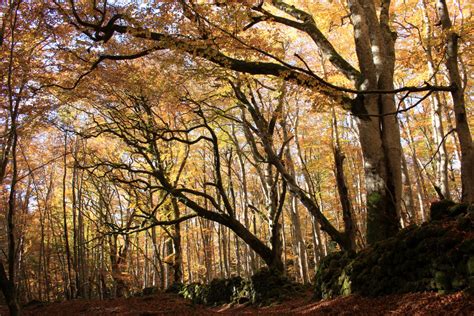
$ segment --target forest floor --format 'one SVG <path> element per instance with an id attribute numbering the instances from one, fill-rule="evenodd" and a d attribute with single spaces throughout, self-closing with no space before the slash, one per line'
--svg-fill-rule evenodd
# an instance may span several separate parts
<path id="1" fill-rule="evenodd" d="M 278 305 L 263 307 L 236 305 L 230 306 L 207 307 L 202 305 L 197 305 L 174 294 L 168 294 L 162 293 L 150 296 L 121 299 L 95 300 L 74 300 L 65 302 L 45 304 L 38 303 L 27 306 L 23 309 L 24 315 L 144 315 L 293 315 L 441 315 L 474 315 L 474 296 L 469 296 L 461 292 L 447 295 L 439 295 L 435 293 L 412 293 L 400 295 L 393 295 L 376 298 L 366 298 L 354 295 L 329 300 L 315 301 L 311 299 L 311 294 L 309 291 L 306 295 L 288 300 Z M 0 315 L 7 315 L 7 308 L 0 306 Z"/>

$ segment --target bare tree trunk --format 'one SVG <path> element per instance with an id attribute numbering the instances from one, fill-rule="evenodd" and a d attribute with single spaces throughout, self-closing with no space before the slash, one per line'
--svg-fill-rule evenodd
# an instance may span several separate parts
<path id="1" fill-rule="evenodd" d="M 143 283 L 143 287 L 141 288 L 145 288 L 149 287 L 149 258 L 148 254 L 149 242 L 148 232 L 146 230 L 145 232 L 145 236 L 144 255 L 144 260 L 143 277 L 142 276 Z"/>
<path id="2" fill-rule="evenodd" d="M 15 287 L 14 283 L 10 281 L 5 272 L 5 268 L 2 262 L 0 262 L 0 286 L 3 293 L 9 309 L 10 315 L 15 316 L 21 314 L 19 305 L 17 301 L 17 296 Z"/>
<path id="3" fill-rule="evenodd" d="M 291 199 L 290 212 L 291 226 L 293 233 L 294 238 L 293 239 L 294 248 L 296 252 L 300 276 L 303 283 L 307 283 L 310 281 L 309 279 L 307 261 L 308 263 L 307 256 L 306 245 L 302 233 L 300 217 L 298 210 L 298 205 L 297 196 L 294 194 L 292 194 Z M 289 146 L 287 146 L 285 152 L 285 157 L 287 166 L 290 173 L 295 178 L 296 173 L 293 160 L 290 151 Z M 285 119 L 282 119 L 280 122 L 283 132 L 283 139 L 289 139 L 289 135 L 286 124 Z"/>
<path id="4" fill-rule="evenodd" d="M 159 273 L 158 269 L 159 265 L 159 253 L 157 237 L 156 232 L 156 228 L 155 226 L 151 228 L 151 240 L 153 248 L 152 256 L 153 260 L 153 268 L 154 266 L 153 275 L 153 286 L 157 287 L 159 283 Z"/>
<path id="5" fill-rule="evenodd" d="M 77 194 L 76 196 L 78 174 L 77 163 L 78 138 L 74 142 L 73 156 L 74 160 L 74 164 L 73 164 L 71 189 L 72 203 L 71 208 L 72 212 L 73 228 L 73 267 L 75 274 L 75 285 L 76 291 L 75 296 L 79 296 L 83 297 L 83 293 L 82 286 L 80 269 L 79 260 L 79 241 L 78 216 L 78 212 Z"/>
<path id="6" fill-rule="evenodd" d="M 86 240 L 84 224 L 83 207 L 82 185 L 83 183 L 83 173 L 81 172 L 78 176 L 79 182 L 77 192 L 78 206 L 77 204 L 78 228 L 78 267 L 79 279 L 81 286 L 79 294 L 82 298 L 90 298 L 88 289 L 90 286 L 87 281 L 89 279 L 88 272 L 89 271 L 86 258 L 86 251 L 85 242 Z"/>
<path id="7" fill-rule="evenodd" d="M 181 234 L 180 223 L 176 223 L 178 224 L 173 225 L 173 248 L 174 252 L 173 269 L 174 272 L 173 277 L 173 282 L 177 283 L 181 283 L 183 278 L 182 265 L 182 255 L 181 238 Z M 180 217 L 180 213 L 179 206 L 176 199 L 172 199 L 173 210 L 174 214 L 174 218 L 177 219 Z"/>
<path id="8" fill-rule="evenodd" d="M 415 216 L 416 212 L 415 207 L 412 184 L 410 175 L 406 161 L 405 155 L 403 152 L 402 157 L 402 168 L 406 187 L 404 191 L 404 196 L 407 197 L 403 199 L 405 202 L 405 212 L 402 213 L 402 217 L 404 221 L 405 226 L 415 223 Z"/>
<path id="9" fill-rule="evenodd" d="M 225 277 L 224 260 L 224 254 L 225 248 L 223 244 L 223 239 L 222 234 L 223 236 L 222 228 L 223 227 L 219 225 L 217 228 L 218 248 L 219 262 L 219 266 L 220 278 L 224 278 Z"/>
<path id="10" fill-rule="evenodd" d="M 0 185 L 4 184 L 4 181 L 10 159 L 12 167 L 7 210 L 6 214 L 7 220 L 7 254 L 8 266 L 6 271 L 4 266 L 0 259 L 0 287 L 3 293 L 7 303 L 11 316 L 21 315 L 21 311 L 18 303 L 18 299 L 15 270 L 16 260 L 16 249 L 15 245 L 16 239 L 15 217 L 16 209 L 16 187 L 18 180 L 17 157 L 18 133 L 18 120 L 21 97 L 25 84 L 23 83 L 20 87 L 14 86 L 14 58 L 16 41 L 15 34 L 19 13 L 19 9 L 20 3 L 10 2 L 8 14 L 10 15 L 5 14 L 2 18 L 2 25 L 0 37 L 0 46 L 3 42 L 7 19 L 9 17 L 10 37 L 8 52 L 7 89 L 8 102 L 6 106 L 7 117 L 3 121 L 5 139 L 1 141 L 0 172 Z"/>
<path id="11" fill-rule="evenodd" d="M 205 219 L 199 219 L 200 226 L 201 232 L 201 238 L 203 243 L 204 259 L 206 271 L 206 282 L 210 282 L 214 277 L 213 272 L 213 267 L 212 254 L 211 254 L 213 246 L 212 241 L 212 231 L 211 222 Z"/>
<path id="12" fill-rule="evenodd" d="M 161 280 L 160 284 L 162 289 L 166 289 L 168 286 L 167 281 L 168 283 L 167 276 L 168 276 L 167 269 L 167 265 L 161 260 L 159 260 L 159 264 L 160 270 Z M 166 251 L 166 240 L 164 240 L 162 244 L 160 243 L 161 253 L 163 257 L 164 258 L 165 258 L 167 254 Z M 157 251 L 157 255 L 160 256 L 160 251 Z"/>
<path id="13" fill-rule="evenodd" d="M 450 107 L 442 107 L 442 110 L 446 119 L 447 127 L 448 131 L 454 130 L 453 120 L 452 115 L 453 117 L 454 110 L 452 110 L 452 112 Z M 454 144 L 454 155 L 456 160 L 460 161 L 461 159 L 461 150 L 457 134 L 452 132 L 451 137 L 452 135 L 452 140 Z M 445 93 L 441 95 L 442 101 L 443 99 L 442 104 L 448 104 L 446 93 Z M 450 180 L 454 181 L 454 178 Z"/>
<path id="14" fill-rule="evenodd" d="M 423 180 L 422 171 L 418 161 L 418 158 L 411 129 L 411 122 L 410 117 L 408 113 L 406 113 L 406 125 L 405 129 L 407 134 L 408 147 L 410 148 L 411 153 L 411 157 L 415 174 L 415 178 L 417 186 L 417 192 L 420 208 L 420 214 L 421 222 L 424 222 L 426 219 L 426 212 L 425 203 L 427 196 L 426 188 Z M 404 109 L 405 107 L 403 104 L 402 106 Z"/>
<path id="15" fill-rule="evenodd" d="M 396 115 L 388 113 L 396 112 L 396 108 L 393 94 L 381 94 L 379 95 L 359 95 L 351 106 L 353 113 L 358 116 L 359 133 L 364 162 L 367 197 L 367 239 L 369 244 L 385 239 L 396 234 L 399 228 L 399 214 L 402 188 L 401 173 L 401 148 L 398 122 Z M 301 26 L 285 19 L 268 14 L 278 22 L 301 30 L 309 35 L 336 68 L 355 84 L 357 90 L 377 90 L 392 91 L 394 87 L 393 78 L 395 59 L 394 40 L 394 34 L 390 29 L 390 0 L 383 0 L 379 3 L 381 8 L 375 8 L 376 2 L 372 0 L 349 0 L 348 4 L 354 31 L 355 46 L 360 72 L 341 56 L 318 28 L 313 16 L 282 1 L 272 1 L 273 5 L 301 22 Z M 326 224 L 322 223 L 321 228 L 328 232 L 334 240 L 335 234 L 325 229 Z"/>
<path id="16" fill-rule="evenodd" d="M 15 245 L 16 241 L 15 230 L 16 193 L 16 187 L 18 179 L 17 160 L 17 144 L 18 140 L 16 120 L 16 113 L 12 117 L 11 133 L 13 134 L 12 139 L 11 157 L 12 171 L 12 176 L 8 201 L 7 218 L 7 224 L 8 260 L 8 276 L 6 273 L 2 262 L 0 260 L 0 285 L 8 306 L 11 316 L 20 315 L 20 308 L 18 302 L 18 295 L 15 281 L 16 279 L 16 249 Z"/>
<path id="17" fill-rule="evenodd" d="M 268 231 L 271 247 L 271 262 L 269 265 L 270 268 L 282 273 L 284 272 L 284 264 L 282 260 L 283 250 L 280 219 L 286 193 L 286 180 L 282 185 L 282 194 L 279 194 L 278 187 L 279 171 L 273 166 L 268 151 L 264 155 L 269 162 L 262 166 L 255 164 L 262 188 L 265 201 L 265 207 L 268 225 Z M 245 122 L 243 126 L 245 136 L 248 142 L 252 144 L 252 155 L 256 162 L 262 157 L 255 145 L 256 139 Z M 265 138 L 265 146 L 272 147 L 271 135 Z M 273 135 L 274 127 L 267 129 L 268 134 Z M 261 114 L 257 115 L 252 114 L 252 119 L 257 120 L 257 116 L 261 118 Z M 255 122 L 262 127 L 263 121 Z M 241 117 L 245 120 L 245 112 L 243 112 Z M 283 105 L 280 100 L 279 109 Z M 247 110 L 252 111 L 249 107 Z"/>
<path id="18" fill-rule="evenodd" d="M 194 279 L 193 275 L 192 264 L 192 251 L 191 247 L 192 245 L 189 236 L 192 232 L 189 224 L 187 220 L 185 223 L 185 231 L 187 232 L 186 243 L 186 256 L 187 272 L 188 276 L 187 281 L 188 283 L 192 283 Z"/>
<path id="19" fill-rule="evenodd" d="M 112 271 L 112 277 L 114 281 L 115 292 L 114 295 L 116 297 L 121 297 L 125 296 L 127 288 L 123 275 L 128 253 L 129 241 L 129 235 L 125 236 L 124 245 L 119 248 L 118 245 L 118 235 L 109 236 L 110 258 L 111 265 Z M 139 268 L 137 265 L 137 271 Z"/>
<path id="20" fill-rule="evenodd" d="M 230 277 L 231 277 L 232 269 L 231 271 L 232 265 L 231 266 L 232 256 L 231 246 L 232 242 L 231 235 L 231 230 L 229 229 L 225 229 L 224 232 L 226 232 L 227 236 L 226 234 L 227 251 L 226 266 L 227 276 Z"/>
<path id="21" fill-rule="evenodd" d="M 235 253 L 236 257 L 236 272 L 237 276 L 241 276 L 242 272 L 242 266 L 241 268 L 242 263 L 240 251 L 240 242 L 237 236 L 235 234 L 234 236 Z"/>
<path id="22" fill-rule="evenodd" d="M 333 135 L 332 139 L 335 167 L 336 183 L 342 207 L 344 226 L 344 233 L 349 241 L 351 250 L 355 252 L 356 246 L 356 227 L 352 217 L 353 210 L 346 182 L 343 163 L 345 156 L 340 148 L 339 135 L 335 110 L 333 108 L 332 113 L 332 121 Z"/>
<path id="23" fill-rule="evenodd" d="M 455 113 L 456 131 L 458 135 L 461 149 L 461 171 L 462 193 L 462 201 L 468 203 L 474 203 L 474 147 L 470 130 L 467 118 L 464 96 L 464 89 L 458 66 L 458 42 L 459 36 L 452 27 L 452 23 L 449 14 L 447 5 L 445 0 L 436 0 L 436 8 L 442 29 L 445 33 L 446 47 L 446 66 L 449 75 L 450 83 L 454 89 L 451 92 Z"/>
<path id="24" fill-rule="evenodd" d="M 373 116 L 358 120 L 360 141 L 364 158 L 367 198 L 367 240 L 370 244 L 394 235 L 399 230 L 399 214 L 401 195 L 401 150 L 399 130 L 396 115 L 376 116 L 396 111 L 393 95 L 385 94 L 380 96 L 374 95 L 365 95 L 361 100 L 368 114 Z M 362 76 L 357 84 L 358 89 L 370 89 L 393 90 L 394 52 L 394 42 L 393 35 L 389 27 L 389 11 L 390 1 L 382 0 L 380 15 L 377 16 L 374 2 L 370 0 L 359 1 L 349 0 L 349 7 L 354 28 L 356 51 Z"/>
<path id="25" fill-rule="evenodd" d="M 444 136 L 444 132 L 442 116 L 442 105 L 440 97 L 438 93 L 431 96 L 432 109 L 431 107 L 433 133 L 433 139 L 434 143 L 438 149 L 438 152 L 434 161 L 436 161 L 436 185 L 444 198 L 450 199 L 450 195 L 448 179 L 448 156 Z M 434 84 L 438 86 L 438 82 L 436 74 L 436 67 L 433 59 L 432 48 L 432 35 L 431 22 L 428 14 L 428 10 L 426 0 L 422 0 L 423 10 L 423 19 L 424 23 L 426 40 L 425 51 L 427 59 L 429 77 L 433 79 Z"/>
<path id="26" fill-rule="evenodd" d="M 67 274 L 66 278 L 67 282 L 66 287 L 66 295 L 67 299 L 71 299 L 75 296 L 74 285 L 72 279 L 72 271 L 71 256 L 69 244 L 69 237 L 67 221 L 67 215 L 66 192 L 67 166 L 67 143 L 68 139 L 67 135 L 67 131 L 65 131 L 64 138 L 64 148 L 63 169 L 64 167 L 63 176 L 62 198 L 63 218 L 63 232 L 65 252 L 66 256 L 67 270 Z"/>
<path id="27" fill-rule="evenodd" d="M 248 196 L 246 168 L 244 160 L 242 151 L 236 135 L 235 129 L 235 125 L 232 125 L 232 134 L 234 142 L 237 148 L 237 155 L 240 168 L 240 178 L 242 185 L 241 202 L 243 209 L 244 223 L 245 227 L 250 228 L 251 224 L 249 216 L 249 211 L 248 206 L 249 200 Z M 251 274 L 250 270 L 252 272 L 256 271 L 255 260 L 255 254 L 248 244 L 245 244 L 244 249 L 244 256 L 246 263 L 246 271 L 247 275 Z"/>

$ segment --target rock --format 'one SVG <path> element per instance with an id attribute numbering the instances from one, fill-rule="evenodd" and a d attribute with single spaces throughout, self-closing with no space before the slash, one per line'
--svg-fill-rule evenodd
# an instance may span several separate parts
<path id="1" fill-rule="evenodd" d="M 349 255 L 342 252 L 332 253 L 321 261 L 315 276 L 315 297 L 320 299 L 355 293 L 367 296 L 375 296 L 416 291 L 436 291 L 443 293 L 455 290 L 474 290 L 474 242 L 473 238 L 474 218 L 471 214 L 469 207 L 456 205 L 450 201 L 441 201 L 432 205 L 432 211 L 436 220 L 423 224 L 419 227 L 411 226 L 401 231 L 394 237 L 387 239 L 359 252 L 355 255 Z M 460 218 L 462 218 L 462 224 L 460 229 Z"/>
<path id="2" fill-rule="evenodd" d="M 433 220 L 439 220 L 448 217 L 450 214 L 450 208 L 451 208 L 457 204 L 450 200 L 442 200 L 437 202 L 433 202 L 430 207 L 430 219 Z"/>
<path id="3" fill-rule="evenodd" d="M 449 209 L 449 214 L 451 217 L 455 217 L 457 216 L 466 214 L 468 211 L 469 205 L 465 203 L 461 203 L 453 205 Z"/>
<path id="4" fill-rule="evenodd" d="M 216 305 L 223 304 L 231 302 L 236 293 L 238 293 L 243 281 L 242 277 L 234 277 L 229 279 L 215 279 L 211 281 L 207 288 L 206 295 L 203 299 L 204 303 L 208 305 Z"/>
<path id="5" fill-rule="evenodd" d="M 44 302 L 37 300 L 34 299 L 32 300 L 27 303 L 23 305 L 23 307 L 27 307 L 31 308 L 32 307 L 36 308 L 41 307 L 45 305 L 45 302 Z"/>
<path id="6" fill-rule="evenodd" d="M 437 271 L 435 274 L 434 278 L 436 285 L 437 289 L 443 294 L 446 291 L 451 289 L 451 284 L 450 279 L 445 271 Z"/>
<path id="7" fill-rule="evenodd" d="M 159 291 L 158 287 L 147 287 L 142 290 L 142 295 L 145 296 L 152 295 L 158 293 Z"/>
<path id="8" fill-rule="evenodd" d="M 467 272 L 469 276 L 474 276 L 474 256 L 470 256 L 468 261 L 467 262 Z"/>
<path id="9" fill-rule="evenodd" d="M 165 290 L 165 293 L 173 293 L 178 294 L 180 291 L 184 286 L 184 284 L 176 282 L 175 282 Z"/>
<path id="10" fill-rule="evenodd" d="M 183 297 L 191 300 L 195 303 L 210 305 L 212 306 L 231 303 L 232 304 L 236 303 L 240 304 L 249 303 L 261 305 L 268 305 L 280 301 L 284 298 L 300 293 L 302 289 L 302 286 L 291 281 L 287 278 L 269 269 L 262 269 L 252 276 L 250 279 L 246 280 L 239 277 L 235 277 L 228 279 L 214 279 L 208 284 L 193 283 L 179 286 L 178 294 Z"/>

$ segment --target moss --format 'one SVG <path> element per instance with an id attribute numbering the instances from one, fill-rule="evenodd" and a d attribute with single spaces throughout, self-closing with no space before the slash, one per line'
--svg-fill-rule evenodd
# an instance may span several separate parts
<path id="1" fill-rule="evenodd" d="M 459 250 L 464 253 L 469 254 L 470 254 L 474 253 L 474 239 L 466 239 L 468 240 L 464 240 L 459 246 Z"/>
<path id="2" fill-rule="evenodd" d="M 342 283 L 341 290 L 341 294 L 345 296 L 348 295 L 352 294 L 351 281 L 349 277 L 348 276 L 344 274 L 340 280 L 339 279 L 339 283 Z"/>
<path id="3" fill-rule="evenodd" d="M 373 242 L 378 240 L 382 240 L 385 233 L 383 225 L 378 225 L 381 220 L 381 215 L 379 211 L 380 207 L 382 204 L 383 196 L 377 192 L 373 192 L 367 195 L 367 205 L 368 209 L 367 218 L 367 239 L 369 243 L 373 243 Z"/>
<path id="4" fill-rule="evenodd" d="M 202 300 L 205 304 L 210 305 L 216 305 L 223 304 L 231 302 L 232 299 L 239 290 L 242 285 L 243 279 L 240 277 L 234 277 L 229 279 L 215 279 L 207 286 L 207 290 Z"/>
<path id="5" fill-rule="evenodd" d="M 459 276 L 455 276 L 457 277 L 454 277 L 451 283 L 452 287 L 454 290 L 458 290 L 466 288 L 467 284 L 467 280 L 464 278 Z"/>
<path id="6" fill-rule="evenodd" d="M 474 241 L 472 237 L 474 218 L 466 207 L 458 207 L 456 213 L 456 217 L 446 217 L 442 220 L 426 223 L 418 227 L 411 226 L 401 231 L 394 237 L 375 244 L 355 255 L 350 255 L 342 253 L 334 253 L 323 259 L 318 267 L 315 278 L 315 297 L 320 298 L 326 298 L 353 293 L 369 296 L 374 296 L 415 291 L 437 291 L 442 293 L 453 290 L 473 289 L 474 267 Z M 438 209 L 441 214 L 449 213 L 447 208 L 453 209 L 453 203 L 446 201 L 436 206 L 444 205 L 444 210 Z M 459 230 L 457 222 L 460 217 L 469 222 L 463 224 L 464 230 Z"/>
<path id="7" fill-rule="evenodd" d="M 464 231 L 468 231 L 471 229 L 470 224 L 471 226 L 471 222 L 469 218 L 465 216 L 461 216 L 457 218 L 457 228 L 460 230 Z"/>
<path id="8" fill-rule="evenodd" d="M 456 204 L 450 207 L 448 211 L 449 211 L 449 215 L 452 217 L 455 217 L 459 215 L 464 214 L 468 212 L 469 205 L 466 203 L 459 203 L 461 204 Z"/>
<path id="9" fill-rule="evenodd" d="M 289 297 L 293 295 L 297 295 L 303 291 L 303 286 L 293 282 L 284 276 L 274 271 L 267 269 L 263 269 L 251 277 L 251 302 L 262 305 L 267 305 L 271 303 L 278 302 L 285 298 Z"/>
<path id="10" fill-rule="evenodd" d="M 435 283 L 439 293 L 444 294 L 450 290 L 451 290 L 451 281 L 447 273 L 443 271 L 437 271 L 434 277 Z"/>
<path id="11" fill-rule="evenodd" d="M 370 208 L 371 207 L 377 207 L 379 204 L 382 198 L 382 195 L 377 192 L 373 192 L 367 196 L 367 202 Z"/>
<path id="12" fill-rule="evenodd" d="M 172 285 L 167 288 L 165 292 L 168 293 L 173 293 L 178 294 L 184 286 L 184 284 L 176 282 L 175 281 Z"/>
<path id="13" fill-rule="evenodd" d="M 193 283 L 176 287 L 178 290 L 178 294 L 185 298 L 193 301 L 193 303 L 204 304 L 213 306 L 230 303 L 250 303 L 262 305 L 267 305 L 278 302 L 287 297 L 300 293 L 303 289 L 302 285 L 297 284 L 292 282 L 288 279 L 275 271 L 267 269 L 262 269 L 255 274 L 249 279 L 245 280 L 240 277 L 235 277 L 228 279 L 214 279 L 208 284 Z"/>
<path id="14" fill-rule="evenodd" d="M 469 276 L 474 276 L 474 256 L 470 256 L 467 262 L 467 272 Z"/>
<path id="15" fill-rule="evenodd" d="M 457 204 L 450 200 L 440 200 L 442 201 L 435 202 L 431 204 L 430 211 L 430 216 L 431 220 L 439 220 L 449 216 L 450 214 L 450 209 Z"/>
<path id="16" fill-rule="evenodd" d="M 158 293 L 159 291 L 158 287 L 147 287 L 142 290 L 142 295 L 145 296 L 152 295 Z"/>
<path id="17" fill-rule="evenodd" d="M 200 304 L 204 303 L 204 298 L 203 300 L 204 294 L 206 289 L 205 286 L 199 283 L 190 283 L 192 284 L 185 285 L 180 289 L 179 294 L 184 298 L 191 300 L 193 303 Z"/>
<path id="18" fill-rule="evenodd" d="M 352 280 L 351 276 L 357 268 L 349 264 L 355 255 L 342 252 L 337 252 L 329 255 L 320 262 L 320 265 L 315 277 L 315 297 L 319 299 L 325 298 L 329 298 L 340 295 L 347 295 L 352 293 Z"/>

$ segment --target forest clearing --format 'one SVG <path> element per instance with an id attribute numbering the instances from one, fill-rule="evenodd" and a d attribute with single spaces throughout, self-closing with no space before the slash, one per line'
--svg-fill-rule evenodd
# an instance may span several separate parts
<path id="1" fill-rule="evenodd" d="M 0 0 L 0 315 L 211 315 L 215 314 L 430 315 L 474 315 L 474 121 L 473 64 L 474 22 L 470 0 L 155 0 Z"/>

